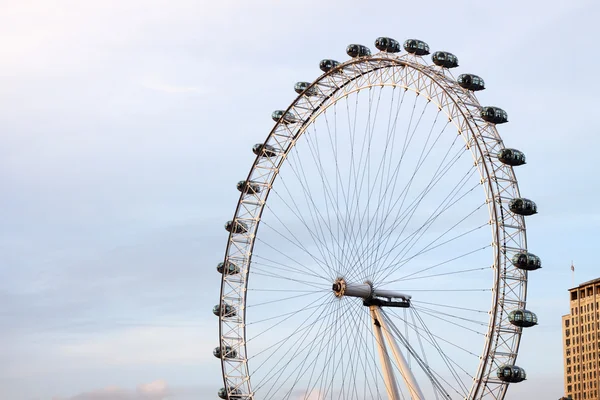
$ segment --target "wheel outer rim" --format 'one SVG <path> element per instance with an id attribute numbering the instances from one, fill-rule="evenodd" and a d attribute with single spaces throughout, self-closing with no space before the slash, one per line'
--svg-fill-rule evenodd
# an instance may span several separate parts
<path id="1" fill-rule="evenodd" d="M 527 273 L 511 266 L 510 258 L 513 253 L 527 250 L 526 231 L 524 217 L 511 213 L 507 204 L 512 198 L 521 197 L 513 168 L 500 162 L 495 156 L 505 146 L 494 125 L 485 122 L 479 115 L 480 105 L 473 93 L 460 87 L 449 71 L 425 63 L 423 59 L 407 53 L 401 56 L 385 53 L 378 53 L 372 56 L 349 60 L 317 78 L 305 91 L 316 90 L 321 95 L 310 98 L 300 94 L 285 111 L 294 113 L 300 122 L 293 124 L 276 123 L 264 142 L 285 151 L 275 157 L 257 156 L 246 180 L 256 182 L 264 189 L 258 194 L 241 194 L 233 217 L 248 224 L 248 232 L 244 234 L 229 234 L 224 261 L 234 261 L 242 271 L 236 275 L 222 275 L 220 301 L 228 301 L 239 310 L 233 319 L 219 318 L 219 341 L 221 346 L 229 345 L 238 351 L 239 360 L 221 359 L 224 386 L 227 391 L 238 389 L 247 399 L 254 399 L 250 382 L 245 341 L 246 333 L 246 313 L 245 302 L 253 248 L 261 217 L 272 186 L 287 155 L 312 121 L 344 95 L 373 86 L 393 86 L 413 91 L 438 105 L 454 123 L 478 165 L 487 200 L 495 252 L 492 303 L 486 342 L 476 376 L 468 399 L 504 399 L 508 384 L 495 378 L 495 369 L 502 364 L 514 365 L 518 354 L 522 329 L 509 323 L 507 316 L 511 310 L 526 307 Z M 386 71 L 388 81 L 360 83 L 372 73 L 381 71 L 378 77 L 383 77 Z"/>

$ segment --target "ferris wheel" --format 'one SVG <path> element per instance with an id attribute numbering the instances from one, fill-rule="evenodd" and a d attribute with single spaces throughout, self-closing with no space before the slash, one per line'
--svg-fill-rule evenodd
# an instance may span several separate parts
<path id="1" fill-rule="evenodd" d="M 495 126 L 507 122 L 507 113 L 496 106 L 481 106 L 473 93 L 485 89 L 483 78 L 466 72 L 455 78 L 450 71 L 459 65 L 457 57 L 446 51 L 435 51 L 428 63 L 429 45 L 413 38 L 401 44 L 392 38 L 380 37 L 376 41 L 377 54 L 362 45 L 349 45 L 346 50 L 351 59 L 344 62 L 326 59 L 319 62 L 323 74 L 312 82 L 297 82 L 294 87 L 297 96 L 287 108 L 272 113 L 275 124 L 265 140 L 252 148 L 256 158 L 247 177 L 236 185 L 241 194 L 232 220 L 224 225 L 229 234 L 224 260 L 216 267 L 222 277 L 219 301 L 212 311 L 219 319 L 219 344 L 212 353 L 221 361 L 224 383 L 217 396 L 225 400 L 503 399 L 510 384 L 524 381 L 526 372 L 516 364 L 522 329 L 537 325 L 537 316 L 525 308 L 528 272 L 541 268 L 540 258 L 528 252 L 524 217 L 537 213 L 535 202 L 521 197 L 513 168 L 526 163 L 522 151 L 505 147 Z"/>

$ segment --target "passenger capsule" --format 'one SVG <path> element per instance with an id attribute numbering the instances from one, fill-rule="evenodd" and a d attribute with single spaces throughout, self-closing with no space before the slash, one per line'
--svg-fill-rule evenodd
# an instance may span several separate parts
<path id="1" fill-rule="evenodd" d="M 217 271 L 222 274 L 224 273 L 228 275 L 232 275 L 240 273 L 240 271 L 239 267 L 235 264 L 229 261 L 228 261 L 224 263 L 222 262 L 217 265 Z"/>
<path id="2" fill-rule="evenodd" d="M 224 302 L 220 304 L 222 305 L 215 305 L 213 308 L 213 314 L 217 316 L 228 317 L 232 317 L 237 315 L 235 307 L 227 303 Z"/>
<path id="3" fill-rule="evenodd" d="M 401 51 L 400 43 L 394 39 L 387 37 L 380 37 L 376 39 L 375 44 L 376 48 L 380 50 L 381 51 L 391 53 L 397 53 Z"/>
<path id="4" fill-rule="evenodd" d="M 213 351 L 213 355 L 217 358 L 229 358 L 227 359 L 236 358 L 237 356 L 237 352 L 230 346 L 223 346 L 223 350 L 222 351 L 221 347 L 216 347 Z"/>
<path id="5" fill-rule="evenodd" d="M 229 399 L 234 400 L 242 399 L 241 391 L 238 389 L 236 389 L 235 388 L 230 390 L 229 395 Z M 218 396 L 219 398 L 227 400 L 227 392 L 225 388 L 221 388 L 218 392 Z"/>
<path id="6" fill-rule="evenodd" d="M 453 68 L 458 67 L 458 58 L 453 54 L 448 52 L 442 51 L 436 51 L 432 56 L 432 60 L 435 65 L 446 68 Z"/>
<path id="7" fill-rule="evenodd" d="M 246 233 L 248 230 L 248 228 L 246 224 L 240 221 L 236 221 L 234 225 L 233 221 L 229 221 L 225 224 L 225 228 L 228 232 L 236 234 Z"/>
<path id="8" fill-rule="evenodd" d="M 337 61 L 330 59 L 322 59 L 319 66 L 323 72 L 328 72 L 332 69 L 338 67 L 340 63 Z"/>
<path id="9" fill-rule="evenodd" d="M 515 383 L 521 382 L 526 379 L 526 375 L 525 371 L 521 368 L 517 366 L 503 365 L 498 368 L 497 373 L 497 378 L 504 382 Z"/>
<path id="10" fill-rule="evenodd" d="M 465 89 L 473 91 L 479 91 L 485 89 L 485 84 L 484 80 L 480 77 L 476 75 L 472 74 L 462 74 L 458 77 L 457 81 L 460 86 Z"/>
<path id="11" fill-rule="evenodd" d="M 507 165 L 514 166 L 518 166 L 522 165 L 526 163 L 526 159 L 524 153 L 518 150 L 509 148 L 504 148 L 497 155 L 499 160 L 503 163 Z"/>
<path id="12" fill-rule="evenodd" d="M 514 213 L 519 215 L 528 216 L 532 215 L 537 213 L 537 205 L 531 200 L 524 198 L 516 198 L 509 201 L 509 209 Z"/>
<path id="13" fill-rule="evenodd" d="M 254 182 L 250 181 L 239 181 L 236 186 L 237 189 L 242 193 L 251 194 L 255 194 L 260 193 L 261 189 L 259 185 Z"/>
<path id="14" fill-rule="evenodd" d="M 257 155 L 257 156 L 266 157 L 274 157 L 278 155 L 279 154 L 277 150 L 272 146 L 267 144 L 259 143 L 254 145 L 252 149 L 253 153 Z"/>
<path id="15" fill-rule="evenodd" d="M 404 42 L 404 49 L 409 53 L 414 54 L 419 56 L 431 54 L 430 53 L 428 44 L 420 40 L 413 39 L 409 39 Z"/>
<path id="16" fill-rule="evenodd" d="M 285 124 L 289 124 L 297 122 L 297 118 L 290 112 L 286 112 L 283 110 L 277 110 L 272 113 L 272 119 L 276 122 L 280 122 Z"/>
<path id="17" fill-rule="evenodd" d="M 299 94 L 303 94 L 307 96 L 313 96 L 317 95 L 317 91 L 315 87 L 310 87 L 311 83 L 307 82 L 297 82 L 294 86 L 294 88 L 295 92 Z"/>
<path id="18" fill-rule="evenodd" d="M 369 48 L 363 45 L 357 44 L 351 44 L 347 46 L 346 51 L 349 56 L 353 58 L 370 56 L 371 52 Z"/>
<path id="19" fill-rule="evenodd" d="M 536 270 L 541 268 L 541 259 L 537 256 L 531 253 L 525 252 L 521 252 L 514 255 L 511 260 L 512 264 L 516 267 L 523 270 L 530 271 Z"/>
<path id="20" fill-rule="evenodd" d="M 491 106 L 487 106 L 482 108 L 480 114 L 483 119 L 488 122 L 496 124 L 499 124 L 508 122 L 507 115 L 505 111 L 500 108 Z"/>
<path id="21" fill-rule="evenodd" d="M 532 312 L 527 310 L 523 310 L 519 309 L 520 310 L 515 310 L 511 311 L 508 315 L 509 322 L 514 325 L 520 327 L 532 327 L 537 325 L 538 321 L 537 316 Z"/>

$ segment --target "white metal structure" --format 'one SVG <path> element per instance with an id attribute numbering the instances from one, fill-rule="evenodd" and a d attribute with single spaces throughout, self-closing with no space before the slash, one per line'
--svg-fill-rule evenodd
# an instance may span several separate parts
<path id="1" fill-rule="evenodd" d="M 224 261 L 219 268 L 222 275 L 220 301 L 214 312 L 219 315 L 219 347 L 214 352 L 221 360 L 225 388 L 218 395 L 230 399 L 308 399 L 504 399 L 510 379 L 496 372 L 515 365 L 522 328 L 507 319 L 511 311 L 525 309 L 527 270 L 510 261 L 515 255 L 527 253 L 524 217 L 508 205 L 520 196 L 513 167 L 497 157 L 504 146 L 494 123 L 487 121 L 473 92 L 460 86 L 447 68 L 433 65 L 415 53 L 381 52 L 371 55 L 366 52 L 343 63 L 322 63 L 326 72 L 309 84 L 305 84 L 289 107 L 274 115 L 277 122 L 263 143 L 255 146 L 256 158 L 246 179 L 237 185 L 241 193 L 234 217 L 226 229 L 230 232 Z"/>

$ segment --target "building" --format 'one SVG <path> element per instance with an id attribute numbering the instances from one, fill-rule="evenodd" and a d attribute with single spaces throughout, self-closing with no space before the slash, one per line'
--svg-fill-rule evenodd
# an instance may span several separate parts
<path id="1" fill-rule="evenodd" d="M 570 300 L 570 314 L 562 316 L 563 340 L 564 379 L 565 396 L 574 400 L 590 399 L 595 400 L 600 399 L 600 288 L 600 278 L 582 284 L 569 290 Z"/>

